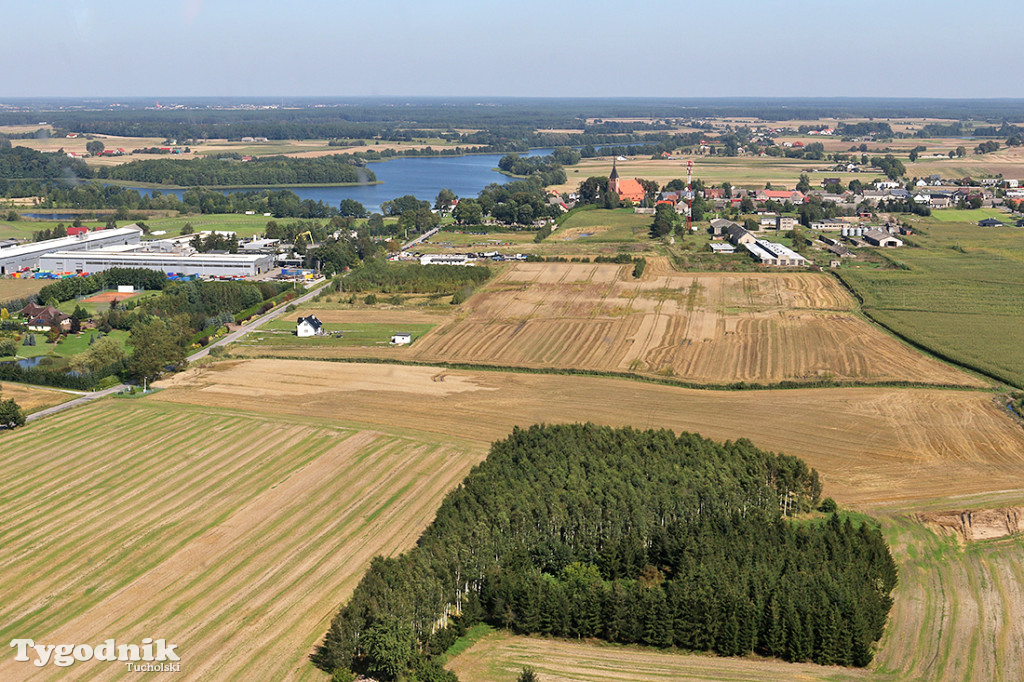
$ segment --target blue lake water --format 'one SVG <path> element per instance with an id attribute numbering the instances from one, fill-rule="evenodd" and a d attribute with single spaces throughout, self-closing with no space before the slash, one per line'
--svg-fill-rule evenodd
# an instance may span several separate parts
<path id="1" fill-rule="evenodd" d="M 288 187 L 302 199 L 310 199 L 337 207 L 343 199 L 350 198 L 360 202 L 369 212 L 380 212 L 380 203 L 409 194 L 432 203 L 441 189 L 448 188 L 460 197 L 476 197 L 485 186 L 492 183 L 505 183 L 512 178 L 493 170 L 505 154 L 482 154 L 454 157 L 424 157 L 398 158 L 367 164 L 376 176 L 379 184 L 358 186 Z M 523 156 L 551 155 L 553 149 L 536 149 Z M 165 194 L 174 194 L 181 198 L 185 190 L 158 190 Z M 153 189 L 133 187 L 142 194 L 150 194 Z M 227 192 L 245 190 L 221 190 Z"/>

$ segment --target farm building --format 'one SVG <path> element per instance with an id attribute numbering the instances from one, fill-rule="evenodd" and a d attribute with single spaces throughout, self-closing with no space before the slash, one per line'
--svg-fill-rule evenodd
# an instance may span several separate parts
<path id="1" fill-rule="evenodd" d="M 732 254 L 736 252 L 736 248 L 733 244 L 726 242 L 710 242 L 709 247 L 712 252 L 716 254 Z"/>
<path id="2" fill-rule="evenodd" d="M 899 247 L 903 245 L 903 241 L 881 230 L 874 229 L 866 231 L 863 235 L 864 239 L 869 243 L 875 246 L 884 247 Z"/>
<path id="3" fill-rule="evenodd" d="M 721 218 L 715 218 L 710 221 L 712 235 L 717 237 L 728 236 L 730 227 L 733 226 L 742 227 L 739 224 L 729 220 Z"/>
<path id="4" fill-rule="evenodd" d="M 743 244 L 755 259 L 760 261 L 762 265 L 798 267 L 808 265 L 807 259 L 783 245 L 765 240 L 755 240 L 754 242 Z"/>
<path id="5" fill-rule="evenodd" d="M 299 317 L 297 321 L 296 334 L 299 337 L 309 337 L 319 335 L 323 333 L 323 324 L 314 314 L 307 317 Z"/>
<path id="6" fill-rule="evenodd" d="M 473 264 L 468 255 L 464 254 L 427 254 L 420 257 L 420 265 L 427 265 L 440 264 L 469 266 Z"/>
<path id="7" fill-rule="evenodd" d="M 141 244 L 142 229 L 136 226 L 130 225 L 121 228 L 82 233 L 77 235 L 6 248 L 0 254 L 0 275 L 9 274 L 27 268 L 34 268 L 40 266 L 41 258 L 57 252 L 74 253 L 124 246 Z"/>
<path id="8" fill-rule="evenodd" d="M 728 228 L 729 240 L 733 245 L 737 247 L 741 245 L 753 243 L 757 239 L 754 235 L 741 226 L 735 223 Z"/>
<path id="9" fill-rule="evenodd" d="M 391 338 L 390 344 L 394 345 L 407 345 L 411 343 L 411 333 L 395 333 Z"/>

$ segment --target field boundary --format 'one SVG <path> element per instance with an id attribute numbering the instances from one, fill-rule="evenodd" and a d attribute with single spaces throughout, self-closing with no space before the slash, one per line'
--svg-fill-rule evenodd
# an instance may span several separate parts
<path id="1" fill-rule="evenodd" d="M 222 359 L 241 360 L 252 360 L 267 359 L 333 362 L 359 364 L 384 364 L 452 369 L 546 375 L 579 376 L 626 379 L 696 390 L 721 391 L 774 390 L 828 388 L 900 388 L 954 390 L 973 392 L 998 393 L 1000 389 L 965 385 L 902 381 L 846 381 L 822 380 L 803 382 L 788 380 L 769 384 L 738 382 L 723 384 L 691 382 L 683 380 L 640 374 L 632 372 L 554 367 L 534 367 L 458 362 L 435 362 L 382 357 L 328 357 L 263 354 L 255 356 L 229 354 Z"/>
<path id="2" fill-rule="evenodd" d="M 1024 389 L 1024 385 L 1020 385 L 1005 377 L 1000 376 L 996 373 L 977 367 L 970 363 L 958 360 L 937 349 L 925 345 L 893 328 L 881 321 L 871 314 L 871 307 L 866 307 L 862 295 L 836 270 L 832 270 L 833 274 L 843 287 L 853 295 L 858 303 L 858 309 L 868 320 L 906 344 L 930 357 L 963 370 L 971 372 L 1010 387 Z"/>

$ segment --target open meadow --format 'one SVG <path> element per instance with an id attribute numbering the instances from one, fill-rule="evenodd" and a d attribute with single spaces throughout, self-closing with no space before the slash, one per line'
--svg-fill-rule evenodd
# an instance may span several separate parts
<path id="1" fill-rule="evenodd" d="M 43 287 L 53 282 L 48 280 L 38 279 L 25 279 L 4 277 L 0 279 L 0 303 L 30 296 L 36 293 Z"/>
<path id="2" fill-rule="evenodd" d="M 153 636 L 177 644 L 185 679 L 321 679 L 307 659 L 339 605 L 347 598 L 373 556 L 408 549 L 431 519 L 441 499 L 485 453 L 482 447 L 462 445 L 456 437 L 437 440 L 352 428 L 321 420 L 154 401 L 110 399 L 0 435 L 0 450 L 6 475 L 0 515 L 0 630 L 7 640 L 28 635 L 39 641 L 99 642 L 112 635 L 125 642 Z M 0 664 L 0 679 L 116 679 L 132 676 L 123 666 L 94 661 L 69 668 L 38 668 L 4 657 Z"/>

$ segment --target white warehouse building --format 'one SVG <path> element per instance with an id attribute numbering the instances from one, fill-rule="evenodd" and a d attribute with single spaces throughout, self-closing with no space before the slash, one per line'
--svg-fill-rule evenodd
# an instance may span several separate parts
<path id="1" fill-rule="evenodd" d="M 121 228 L 88 232 L 83 234 L 5 248 L 0 253 L 0 275 L 7 275 L 24 269 L 37 267 L 43 257 L 56 252 L 68 253 L 127 246 L 141 244 L 142 229 L 134 225 L 130 225 Z"/>
<path id="2" fill-rule="evenodd" d="M 77 272 L 96 273 L 112 268 L 143 268 L 171 273 L 206 276 L 256 276 L 273 269 L 275 257 L 271 254 L 241 254 L 181 253 L 112 249 L 75 252 L 59 252 L 48 254 L 39 259 L 40 269 L 56 272 Z"/>

